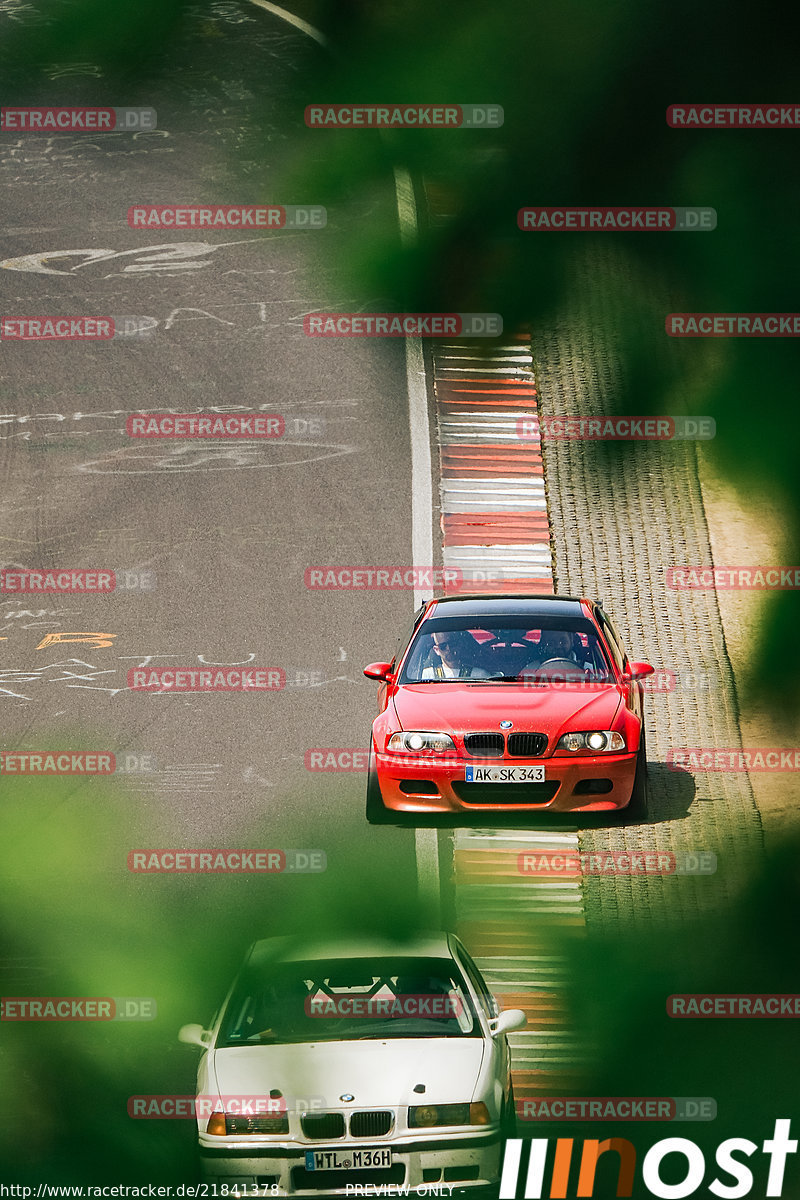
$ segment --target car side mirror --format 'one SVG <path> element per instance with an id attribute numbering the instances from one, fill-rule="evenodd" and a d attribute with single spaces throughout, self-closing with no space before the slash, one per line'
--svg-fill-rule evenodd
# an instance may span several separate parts
<path id="1" fill-rule="evenodd" d="M 369 665 L 363 669 L 363 674 L 368 678 L 381 682 L 388 682 L 392 673 L 392 663 L 382 662 L 376 662 Z"/>
<path id="2" fill-rule="evenodd" d="M 655 669 L 652 665 L 646 662 L 631 662 L 628 671 L 624 673 L 622 678 L 624 682 L 632 682 L 644 678 L 653 674 Z"/>
<path id="3" fill-rule="evenodd" d="M 182 1026 L 178 1033 L 178 1040 L 183 1043 L 198 1046 L 203 1049 L 207 1049 L 212 1035 L 210 1030 L 204 1029 L 202 1025 L 195 1023 L 192 1023 Z"/>
<path id="4" fill-rule="evenodd" d="M 490 1028 L 493 1036 L 498 1036 L 527 1026 L 527 1015 L 522 1009 L 509 1009 L 503 1011 L 495 1018 L 490 1021 Z"/>

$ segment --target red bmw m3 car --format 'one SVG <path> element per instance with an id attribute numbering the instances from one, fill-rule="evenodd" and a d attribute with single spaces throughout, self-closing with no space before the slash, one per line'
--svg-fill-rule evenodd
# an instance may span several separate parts
<path id="1" fill-rule="evenodd" d="M 427 602 L 416 614 L 410 637 L 404 637 L 392 662 L 372 663 L 363 674 L 379 682 L 379 714 L 373 723 L 367 786 L 367 819 L 372 824 L 402 823 L 433 814 L 477 815 L 505 811 L 594 812 L 625 809 L 636 819 L 644 819 L 647 808 L 647 768 L 642 680 L 655 670 L 649 663 L 630 660 L 600 601 L 544 594 L 446 598 Z"/>

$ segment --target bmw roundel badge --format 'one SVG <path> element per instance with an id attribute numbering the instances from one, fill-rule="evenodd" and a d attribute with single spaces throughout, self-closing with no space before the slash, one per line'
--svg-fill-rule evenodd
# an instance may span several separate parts
<path id="1" fill-rule="evenodd" d="M 499 724 L 501 729 L 508 729 L 512 727 L 513 723 L 511 720 L 502 720 Z"/>

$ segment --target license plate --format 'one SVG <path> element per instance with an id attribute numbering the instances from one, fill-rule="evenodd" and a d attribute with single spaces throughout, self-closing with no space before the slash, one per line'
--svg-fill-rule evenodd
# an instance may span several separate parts
<path id="1" fill-rule="evenodd" d="M 307 1171 L 341 1171 L 388 1168 L 392 1167 L 392 1153 L 390 1149 L 368 1149 L 362 1148 L 350 1150 L 340 1148 L 336 1150 L 310 1150 L 305 1152 L 305 1165 Z"/>
<path id="2" fill-rule="evenodd" d="M 474 783 L 541 783 L 545 781 L 545 765 L 525 766 L 484 766 L 466 765 L 465 782 Z"/>

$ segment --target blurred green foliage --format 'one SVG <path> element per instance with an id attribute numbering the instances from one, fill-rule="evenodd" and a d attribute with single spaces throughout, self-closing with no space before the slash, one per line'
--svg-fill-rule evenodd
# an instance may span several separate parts
<path id="1" fill-rule="evenodd" d="M 396 164 L 409 169 L 420 192 L 447 194 L 448 221 L 423 221 L 416 245 L 401 245 L 392 205 L 376 205 L 375 221 L 359 226 L 340 267 L 366 297 L 384 296 L 385 307 L 423 311 L 500 311 L 508 328 L 567 320 L 576 263 L 593 262 L 592 289 L 604 302 L 623 365 L 623 387 L 608 400 L 610 412 L 671 412 L 680 396 L 687 410 L 716 417 L 715 463 L 757 509 L 763 498 L 777 498 L 787 514 L 781 562 L 800 563 L 800 478 L 795 414 L 799 357 L 796 340 L 665 343 L 666 311 L 790 311 L 798 305 L 798 131 L 674 131 L 666 126 L 665 107 L 677 101 L 790 101 L 796 94 L 795 15 L 771 3 L 673 0 L 669 5 L 571 0 L 554 5 L 407 0 L 307 0 L 301 11 L 327 31 L 333 53 L 310 52 L 292 77 L 293 133 L 275 132 L 277 116 L 254 102 L 247 114 L 280 142 L 282 191 L 331 207 L 388 193 Z M 151 1024 L 6 1026 L 0 1048 L 4 1108 L 0 1138 L 7 1176 L 59 1182 L 187 1180 L 195 1167 L 191 1123 L 133 1123 L 124 1110 L 130 1093 L 192 1091 L 196 1056 L 174 1040 L 179 1024 L 210 1015 L 250 939 L 282 929 L 411 931 L 431 920 L 377 851 L 349 881 L 293 879 L 291 895 L 277 880 L 216 880 L 214 889 L 186 887 L 186 880 L 129 878 L 120 864 L 129 803 L 108 784 L 84 781 L 5 780 L 0 807 L 0 930 L 3 960 L 36 960 L 5 981 L 22 994 L 154 995 L 160 1018 Z M 592 940 L 573 958 L 575 1020 L 600 1046 L 600 1069 L 585 1085 L 591 1095 L 711 1095 L 719 1101 L 719 1120 L 686 1134 L 706 1145 L 732 1134 L 758 1138 L 795 1107 L 791 1021 L 668 1021 L 665 997 L 675 991 L 791 991 L 797 954 L 797 849 L 788 845 L 749 886 L 733 912 L 653 934 L 617 928 L 612 939 Z M 231 53 L 217 4 L 164 0 L 52 0 L 28 8 L 44 20 L 4 20 L 4 94 L 15 103 L 149 103 L 154 83 L 164 99 L 182 70 L 200 71 L 212 100 L 224 96 L 213 63 Z M 506 122 L 498 131 L 338 133 L 302 129 L 304 103 L 388 101 L 502 103 Z M 515 226 L 518 207 L 539 204 L 712 205 L 720 221 L 712 234 L 524 234 Z M 800 698 L 785 656 L 797 623 L 797 594 L 770 596 L 755 683 L 770 693 L 776 714 L 796 711 Z M 247 56 L 239 36 L 233 69 L 253 83 L 278 67 Z M 53 73 L 52 65 L 96 63 L 100 81 Z M 248 0 L 224 0 L 250 19 Z M 627 1135 L 642 1144 L 642 1125 Z"/>

